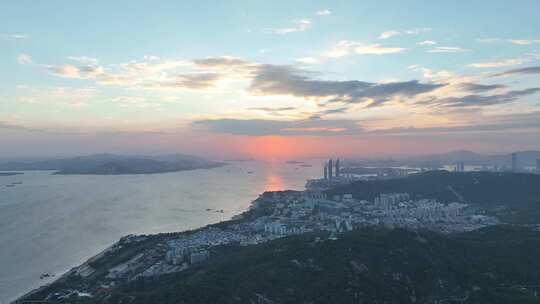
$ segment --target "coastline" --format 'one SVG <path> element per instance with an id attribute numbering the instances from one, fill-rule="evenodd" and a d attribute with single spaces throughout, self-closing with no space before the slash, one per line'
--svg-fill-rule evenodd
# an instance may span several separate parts
<path id="1" fill-rule="evenodd" d="M 107 176 L 85 175 L 51 175 L 51 171 L 32 171 L 20 178 L 25 184 L 9 192 L 0 201 L 8 210 L 2 215 L 4 227 L 12 221 L 23 228 L 24 220 L 17 213 L 43 208 L 42 214 L 36 213 L 33 221 L 39 226 L 17 229 L 22 233 L 15 234 L 4 231 L 4 240 L 16 239 L 18 243 L 3 253 L 3 261 L 8 264 L 0 291 L 2 303 L 7 303 L 45 284 L 50 284 L 72 268 L 80 265 L 88 259 L 128 234 L 158 234 L 164 232 L 181 232 L 203 227 L 236 217 L 248 208 L 250 203 L 266 189 L 281 187 L 293 189 L 303 189 L 306 178 L 318 173 L 316 169 L 295 171 L 285 164 L 258 162 L 234 163 L 217 168 L 147 175 L 111 175 Z M 74 230 L 65 239 L 62 234 L 38 239 L 38 243 L 23 241 L 33 236 L 44 235 L 68 223 Z M 44 194 L 31 196 L 26 204 L 16 204 L 21 193 L 27 193 L 37 187 L 44 190 Z M 268 184 L 268 176 L 279 176 L 281 185 Z M 88 240 L 76 239 L 75 235 L 83 235 L 90 227 L 96 227 L 89 230 Z M 36 266 L 26 269 L 24 261 L 31 259 Z M 23 253 L 21 259 L 9 258 L 18 251 Z M 76 216 L 69 218 L 62 217 L 67 211 Z M 39 280 L 40 275 L 48 273 L 52 276 Z M 42 254 L 38 248 L 50 248 Z M 248 170 L 254 171 L 253 175 L 246 175 Z M 100 189 L 94 196 L 93 189 Z M 37 204 L 46 200 L 46 204 Z"/>
<path id="2" fill-rule="evenodd" d="M 20 302 L 25 300 L 23 299 L 33 295 L 40 292 L 49 287 L 53 284 L 64 281 L 71 275 L 79 268 L 83 267 L 89 263 L 98 259 L 102 257 L 115 246 L 119 242 L 117 241 L 91 257 L 78 266 L 71 267 L 70 269 L 64 272 L 57 278 L 37 288 L 33 289 L 28 292 L 23 293 L 10 302 L 9 303 L 15 304 Z"/>
<path id="3" fill-rule="evenodd" d="M 76 273 L 90 264 L 105 256 L 107 253 L 112 252 L 114 248 L 118 246 L 122 241 L 130 237 L 137 237 L 158 238 L 170 236 L 188 235 L 206 229 L 213 227 L 217 227 L 221 225 L 225 225 L 244 220 L 243 214 L 250 211 L 249 209 L 231 217 L 231 219 L 193 229 L 168 233 L 161 233 L 145 235 L 136 235 L 130 234 L 122 237 L 117 241 L 78 265 L 72 267 L 57 278 L 37 288 L 35 288 L 18 296 L 9 302 L 7 303 L 14 304 L 25 303 L 25 299 L 34 295 L 50 287 L 55 284 L 62 283 L 68 280 L 70 276 Z"/>
<path id="4" fill-rule="evenodd" d="M 35 288 L 16 297 L 8 303 L 13 304 L 24 303 L 26 298 L 30 297 L 50 287 L 55 284 L 61 283 L 67 281 L 71 275 L 75 274 L 82 269 L 91 263 L 96 261 L 103 257 L 108 253 L 113 251 L 121 242 L 132 237 L 144 237 L 150 239 L 157 239 L 165 237 L 175 237 L 184 235 L 188 235 L 211 228 L 230 224 L 239 223 L 248 219 L 248 216 L 258 208 L 257 199 L 252 201 L 247 209 L 237 214 L 233 215 L 230 219 L 211 224 L 205 225 L 197 228 L 174 232 L 150 234 L 146 235 L 139 235 L 129 234 L 122 237 L 117 241 L 107 247 L 79 264 L 70 268 L 70 269 L 63 273 L 57 278 L 37 288 Z M 292 190 L 283 190 L 286 191 L 294 191 Z"/>
<path id="5" fill-rule="evenodd" d="M 523 193 L 538 181 L 538 176 L 526 175 L 482 173 L 456 174 L 440 171 L 423 174 L 406 179 L 386 180 L 367 182 L 324 192 L 311 190 L 301 191 L 266 191 L 250 203 L 246 210 L 227 219 L 193 229 L 176 232 L 123 237 L 108 248 L 67 272 L 58 279 L 44 287 L 28 293 L 13 303 L 35 296 L 31 300 L 66 299 L 71 296 L 91 297 L 95 295 L 97 300 L 108 294 L 114 293 L 117 287 L 136 280 L 183 272 L 192 267 L 196 270 L 208 260 L 211 265 L 222 248 L 240 248 L 269 243 L 282 238 L 313 233 L 324 233 L 327 240 L 339 240 L 343 234 L 364 229 L 406 230 L 415 233 L 434 233 L 444 238 L 448 235 L 457 235 L 495 226 L 503 226 L 513 222 L 503 220 L 506 214 L 490 214 L 499 206 L 491 204 L 493 197 L 500 197 L 499 193 L 484 191 L 486 187 L 492 190 L 492 185 L 516 183 L 509 195 L 506 188 L 499 190 L 520 201 L 535 200 L 537 196 L 529 193 L 521 197 L 516 195 Z M 475 203 L 456 202 L 456 191 L 451 185 L 466 186 L 461 191 L 475 197 Z M 411 193 L 392 192 L 406 186 Z M 507 215 L 512 215 L 512 211 L 506 211 Z M 437 185 L 432 185 L 433 180 L 437 181 Z M 434 188 L 441 192 L 431 192 Z M 430 184 L 429 188 L 425 187 L 426 182 Z"/>

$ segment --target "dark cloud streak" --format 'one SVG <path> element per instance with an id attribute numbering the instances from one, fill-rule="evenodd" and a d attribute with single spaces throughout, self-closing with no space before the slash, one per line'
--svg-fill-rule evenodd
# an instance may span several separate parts
<path id="1" fill-rule="evenodd" d="M 312 98 L 318 98 L 331 97 L 331 102 L 355 103 L 361 103 L 371 100 L 370 107 L 381 105 L 395 97 L 413 97 L 419 94 L 430 92 L 447 84 L 422 83 L 416 80 L 403 82 L 383 83 L 374 83 L 355 80 L 341 81 L 318 80 L 311 77 L 314 73 L 288 66 L 266 65 L 261 65 L 257 69 L 250 87 L 252 93 L 263 95 L 292 95 L 297 97 Z"/>
<path id="2" fill-rule="evenodd" d="M 507 88 L 507 86 L 501 84 L 487 85 L 472 83 L 463 83 L 461 86 L 462 89 L 469 92 L 478 93 L 486 92 L 498 89 L 502 89 Z"/>
<path id="3" fill-rule="evenodd" d="M 193 123 L 194 128 L 196 129 L 218 133 L 224 133 L 237 135 L 256 136 L 283 135 L 281 136 L 314 136 L 347 135 L 359 134 L 362 130 L 357 121 L 349 120 L 333 120 L 311 119 L 292 121 L 254 119 L 243 120 L 239 119 L 217 119 L 215 120 L 200 120 Z"/>
<path id="4" fill-rule="evenodd" d="M 500 73 L 494 74 L 493 77 L 506 76 L 511 75 L 522 74 L 526 75 L 529 74 L 540 74 L 540 66 L 534 66 L 532 67 L 527 67 L 523 68 L 515 69 L 508 70 Z"/>
<path id="5" fill-rule="evenodd" d="M 505 104 L 513 102 L 517 100 L 521 97 L 531 95 L 540 92 L 540 88 L 529 88 L 522 90 L 515 90 L 504 93 L 492 95 L 482 95 L 472 94 L 461 97 L 435 98 L 435 97 L 424 100 L 417 103 L 422 105 L 453 108 L 460 107 L 464 108 L 473 107 L 478 107 Z"/>

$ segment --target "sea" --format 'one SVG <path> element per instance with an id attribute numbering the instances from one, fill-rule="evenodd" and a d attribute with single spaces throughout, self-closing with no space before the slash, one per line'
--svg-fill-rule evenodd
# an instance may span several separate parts
<path id="1" fill-rule="evenodd" d="M 183 231 L 226 220 L 246 210 L 261 192 L 288 189 L 303 190 L 306 179 L 321 177 L 323 160 L 311 159 L 300 163 L 288 163 L 280 161 L 233 161 L 224 167 L 170 173 L 139 175 L 54 175 L 49 171 L 23 171 L 24 175 L 0 176 L 0 304 L 8 303 L 26 292 L 48 283 L 73 267 L 78 265 L 112 244 L 124 235 Z M 50 278 L 39 278 L 43 274 L 52 274 Z"/>

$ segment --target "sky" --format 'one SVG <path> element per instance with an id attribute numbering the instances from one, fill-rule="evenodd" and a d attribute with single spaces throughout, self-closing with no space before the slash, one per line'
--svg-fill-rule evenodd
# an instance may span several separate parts
<path id="1" fill-rule="evenodd" d="M 3 1 L 0 13 L 0 157 L 76 155 L 107 152 L 136 154 L 187 153 L 217 158 L 230 157 L 250 157 L 270 159 L 318 156 L 384 156 L 430 154 L 462 149 L 491 153 L 540 148 L 540 4 L 537 0 L 512 2 L 503 1 L 239 1 L 28 1 Z"/>

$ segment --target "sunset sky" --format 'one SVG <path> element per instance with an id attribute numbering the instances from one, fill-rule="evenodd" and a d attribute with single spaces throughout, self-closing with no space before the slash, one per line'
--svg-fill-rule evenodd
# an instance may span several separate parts
<path id="1" fill-rule="evenodd" d="M 132 1 L 4 1 L 0 12 L 0 157 L 72 155 L 108 152 L 117 153 L 192 153 L 215 158 L 228 157 L 286 158 L 306 156 L 361 156 L 426 154 L 461 149 L 483 152 L 502 152 L 540 148 L 540 1 L 524 1 Z"/>

